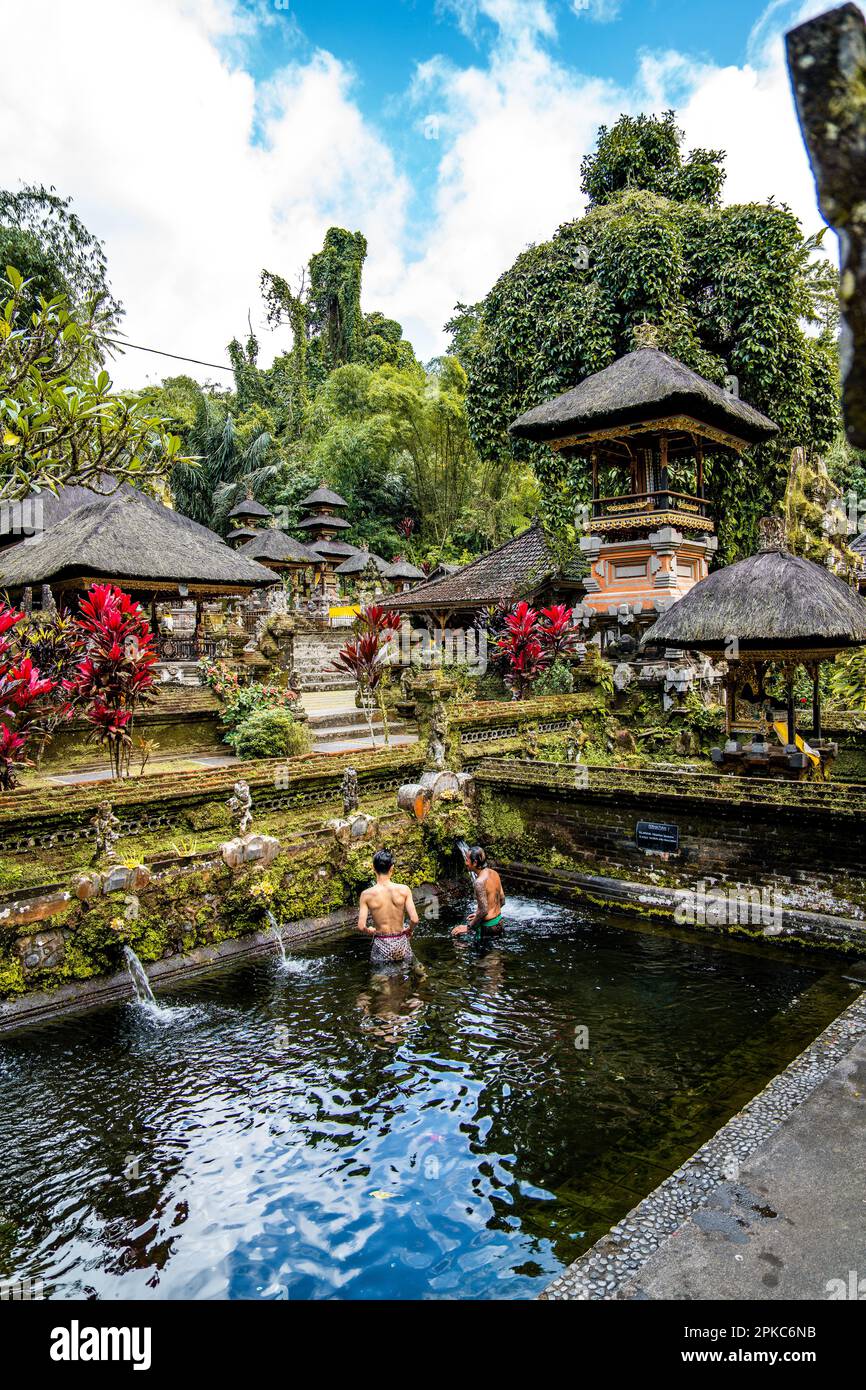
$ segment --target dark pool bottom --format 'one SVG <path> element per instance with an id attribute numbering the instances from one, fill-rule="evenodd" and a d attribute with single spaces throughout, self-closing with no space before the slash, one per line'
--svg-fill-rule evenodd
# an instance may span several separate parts
<path id="1" fill-rule="evenodd" d="M 0 1277 L 41 1279 L 52 1297 L 327 1298 L 531 1297 L 639 1200 L 804 1047 L 850 1000 L 854 989 L 825 967 L 645 929 L 629 930 L 558 904 L 511 898 L 505 938 L 485 954 L 451 941 L 446 920 L 423 925 L 416 949 L 428 972 L 422 980 L 371 976 L 368 943 L 356 938 L 290 958 L 287 970 L 266 961 L 179 990 L 160 1015 L 130 1004 L 17 1037 L 0 1044 Z"/>

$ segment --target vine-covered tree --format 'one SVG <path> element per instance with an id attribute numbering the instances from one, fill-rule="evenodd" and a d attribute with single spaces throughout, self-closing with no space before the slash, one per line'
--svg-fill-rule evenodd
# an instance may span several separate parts
<path id="1" fill-rule="evenodd" d="M 587 492 L 587 470 L 578 462 L 566 471 L 546 447 L 512 442 L 507 426 L 520 412 L 571 386 L 638 346 L 645 322 L 655 325 L 658 346 L 720 385 L 729 373 L 737 378 L 741 396 L 779 423 L 779 440 L 751 452 L 748 461 L 716 459 L 708 469 L 707 484 L 716 509 L 722 559 L 730 560 L 754 548 L 757 518 L 778 509 L 784 491 L 791 448 L 799 444 L 810 452 L 827 448 L 838 429 L 836 342 L 827 295 L 834 274 L 826 261 L 816 260 L 817 238 L 807 242 L 792 211 L 774 202 L 723 206 L 718 203 L 724 175 L 721 152 L 697 150 L 685 155 L 673 112 L 661 117 L 622 117 L 611 130 L 601 129 L 596 150 L 582 162 L 583 188 L 590 202 L 585 216 L 561 226 L 550 241 L 526 249 L 478 306 L 461 306 L 450 324 L 454 346 L 469 374 L 468 412 L 472 437 L 482 458 L 530 458 L 541 481 L 545 515 L 561 530 Z"/>

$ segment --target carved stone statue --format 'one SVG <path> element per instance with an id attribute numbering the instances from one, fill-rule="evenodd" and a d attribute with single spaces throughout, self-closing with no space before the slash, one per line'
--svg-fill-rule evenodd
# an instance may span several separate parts
<path id="1" fill-rule="evenodd" d="M 95 838 L 96 852 L 94 858 L 94 862 L 102 857 L 111 862 L 115 861 L 117 857 L 115 847 L 120 837 L 120 822 L 113 812 L 111 801 L 105 800 L 98 804 L 97 810 L 91 822 L 95 829 Z"/>
<path id="2" fill-rule="evenodd" d="M 344 773 L 341 786 L 344 816 L 348 818 L 359 809 L 359 791 L 357 773 L 354 768 L 347 767 Z"/>
<path id="3" fill-rule="evenodd" d="M 251 827 L 252 821 L 252 803 L 250 790 L 248 784 L 243 780 L 239 780 L 234 786 L 232 795 L 228 801 L 228 806 L 237 827 L 239 836 L 247 834 Z"/>
<path id="4" fill-rule="evenodd" d="M 524 734 L 523 744 L 524 758 L 533 761 L 537 760 L 539 756 L 539 733 L 536 725 L 531 724 L 526 727 Z"/>
<path id="5" fill-rule="evenodd" d="M 442 771 L 446 767 L 447 745 L 449 729 L 449 723 L 446 708 L 442 701 L 437 700 L 434 707 L 429 730 L 427 744 L 427 766 L 435 770 Z"/>
<path id="6" fill-rule="evenodd" d="M 568 731 L 568 739 L 566 747 L 566 758 L 569 763 L 580 763 L 583 758 L 583 749 L 588 739 L 580 721 L 575 718 L 570 725 Z"/>

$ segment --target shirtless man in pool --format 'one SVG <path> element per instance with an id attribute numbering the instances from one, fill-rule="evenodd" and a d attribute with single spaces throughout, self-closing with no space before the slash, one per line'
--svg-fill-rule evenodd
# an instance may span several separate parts
<path id="1" fill-rule="evenodd" d="M 412 952 L 410 938 L 413 926 L 418 924 L 419 916 L 409 887 L 392 881 L 394 859 L 389 850 L 381 849 L 373 855 L 373 865 L 376 875 L 376 885 L 362 892 L 359 905 L 358 930 L 373 937 L 371 960 L 372 965 L 402 964 L 416 970 L 421 970 Z M 368 917 L 372 917 L 373 925 L 368 925 Z"/>
<path id="2" fill-rule="evenodd" d="M 452 935 L 459 937 L 472 933 L 475 941 L 480 943 L 484 939 L 500 935 L 503 930 L 501 915 L 506 901 L 499 874 L 487 866 L 485 850 L 477 846 L 468 850 L 465 856 L 465 863 L 475 876 L 475 894 L 478 906 L 475 912 L 469 916 L 467 923 L 453 928 Z"/>

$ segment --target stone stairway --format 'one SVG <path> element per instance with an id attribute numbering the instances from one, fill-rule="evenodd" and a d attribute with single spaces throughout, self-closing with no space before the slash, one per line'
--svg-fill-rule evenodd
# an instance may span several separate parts
<path id="1" fill-rule="evenodd" d="M 308 727 L 313 738 L 312 750 L 317 753 L 341 753 L 370 750 L 374 746 L 367 721 L 362 711 L 353 707 L 346 707 L 346 691 L 341 691 L 341 707 L 334 709 L 313 708 L 308 711 Z M 417 735 L 412 727 L 396 719 L 388 719 L 391 747 L 404 746 L 417 742 Z M 372 719 L 376 747 L 384 747 L 384 733 L 381 717 L 377 712 Z"/>
<path id="2" fill-rule="evenodd" d="M 350 634 L 344 629 L 327 628 L 311 631 L 300 630 L 295 635 L 293 645 L 293 667 L 299 679 L 301 692 L 321 692 L 340 691 L 345 689 L 348 677 L 346 673 L 334 669 L 333 663 Z"/>

